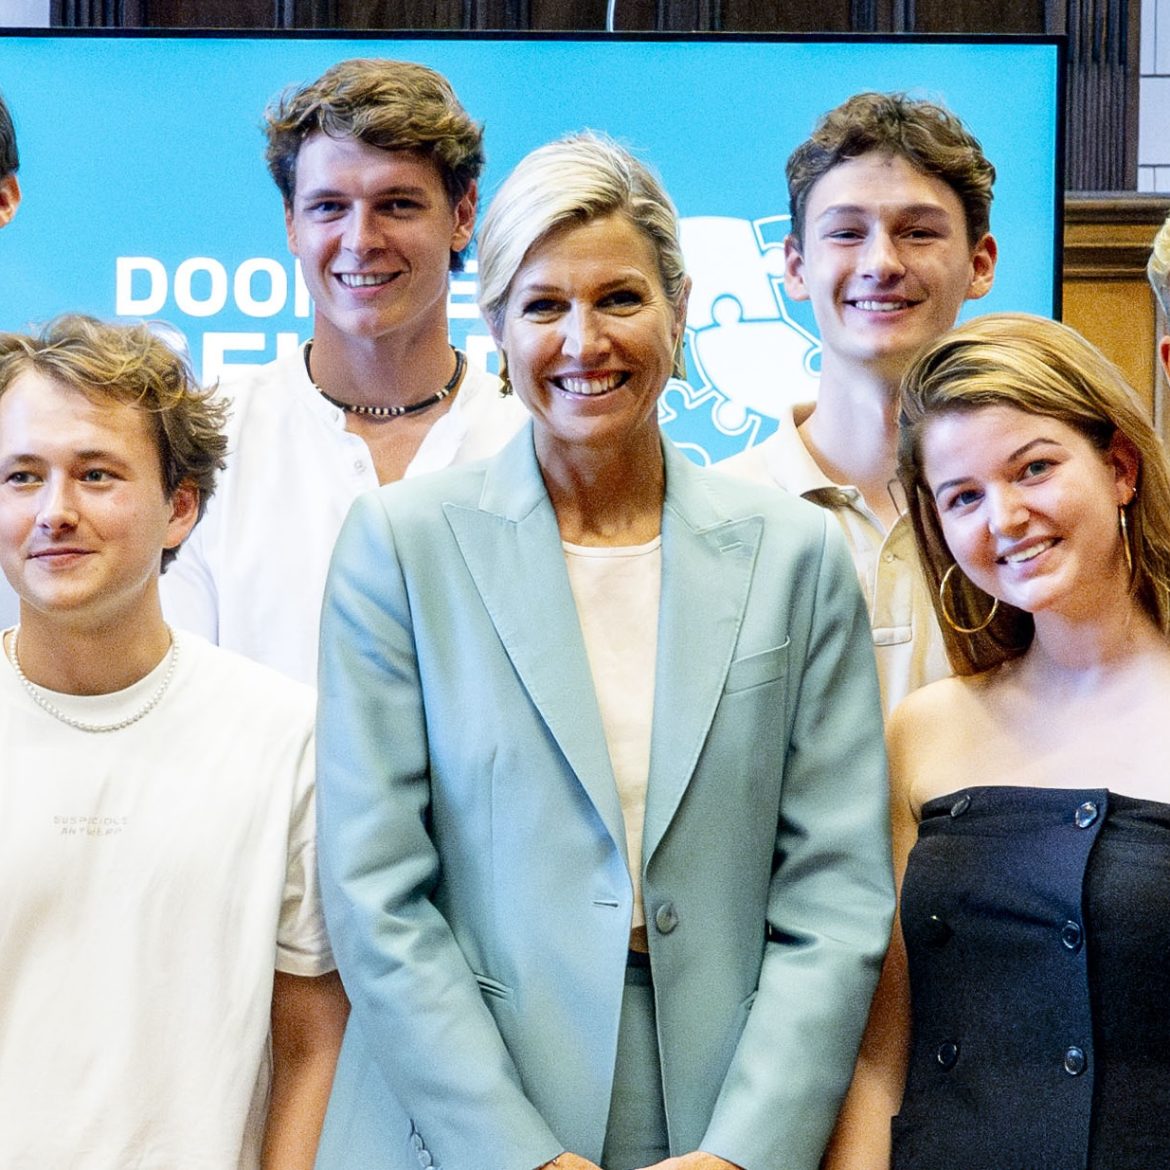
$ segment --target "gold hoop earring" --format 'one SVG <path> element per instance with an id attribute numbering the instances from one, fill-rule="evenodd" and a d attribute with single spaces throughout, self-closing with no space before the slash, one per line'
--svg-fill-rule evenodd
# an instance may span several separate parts
<path id="1" fill-rule="evenodd" d="M 999 602 L 999 598 L 993 598 L 993 604 L 985 619 L 980 624 L 973 627 L 966 627 L 959 624 L 955 619 L 948 606 L 946 596 L 947 586 L 953 572 L 958 568 L 957 563 L 952 563 L 943 575 L 938 592 L 941 612 L 946 622 L 956 633 L 971 634 L 980 632 L 988 627 L 997 613 Z"/>
<path id="2" fill-rule="evenodd" d="M 1118 512 L 1119 530 L 1125 559 L 1129 575 L 1132 579 L 1134 569 L 1131 545 L 1125 506 L 1118 506 Z"/>

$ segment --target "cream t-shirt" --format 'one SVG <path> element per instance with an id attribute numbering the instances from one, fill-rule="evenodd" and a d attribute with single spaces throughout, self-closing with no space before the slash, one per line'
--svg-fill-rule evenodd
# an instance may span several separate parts
<path id="1" fill-rule="evenodd" d="M 189 634 L 179 634 L 175 675 L 159 703 L 144 718 L 119 731 L 96 733 L 71 728 L 37 706 L 5 657 L 0 660 L 0 1153 L 3 1170 L 250 1170 L 258 1167 L 269 1075 L 268 1043 L 274 970 L 311 977 L 333 969 L 316 881 L 312 691 Z M 103 725 L 134 714 L 156 693 L 167 668 L 167 661 L 128 690 L 103 696 L 44 695 L 70 717 Z"/>

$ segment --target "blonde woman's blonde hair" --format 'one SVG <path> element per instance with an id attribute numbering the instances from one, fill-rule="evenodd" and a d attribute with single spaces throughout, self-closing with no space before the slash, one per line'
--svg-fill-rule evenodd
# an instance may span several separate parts
<path id="1" fill-rule="evenodd" d="M 512 283 L 530 249 L 558 228 L 616 214 L 624 216 L 651 242 L 664 292 L 670 304 L 679 307 L 687 291 L 687 277 L 679 236 L 677 211 L 659 180 L 647 166 L 607 136 L 587 131 L 562 138 L 528 153 L 505 179 L 482 220 L 477 247 L 480 310 L 498 338 L 501 333 Z M 673 368 L 675 376 L 685 377 L 681 334 Z"/>
<path id="2" fill-rule="evenodd" d="M 951 666 L 958 675 L 972 675 L 1024 654 L 1034 635 L 1033 615 L 1002 602 L 985 629 L 970 634 L 954 631 L 942 610 L 939 591 L 943 576 L 953 563 L 923 466 L 923 439 L 929 423 L 939 417 L 998 405 L 1056 419 L 1078 432 L 1103 456 L 1117 434 L 1130 441 L 1140 458 L 1135 497 L 1127 507 L 1132 560 L 1131 593 L 1166 636 L 1170 636 L 1170 472 L 1165 453 L 1141 403 L 1119 369 L 1073 329 L 1050 320 L 1025 314 L 1003 313 L 975 318 L 942 336 L 920 353 L 902 378 L 898 474 L 903 485 L 925 575 L 931 589 Z M 990 611 L 994 601 L 956 571 L 948 583 L 948 605 L 952 616 L 964 626 L 977 626 Z"/>

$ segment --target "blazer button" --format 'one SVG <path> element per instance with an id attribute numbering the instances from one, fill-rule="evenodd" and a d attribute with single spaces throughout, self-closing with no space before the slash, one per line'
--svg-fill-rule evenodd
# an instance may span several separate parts
<path id="1" fill-rule="evenodd" d="M 1097 821 L 1099 814 L 1098 805 L 1092 801 L 1086 801 L 1077 808 L 1074 814 L 1074 823 L 1078 829 L 1086 829 L 1090 827 Z"/>
<path id="2" fill-rule="evenodd" d="M 1073 952 L 1080 951 L 1083 939 L 1083 932 L 1081 926 L 1073 920 L 1068 920 L 1061 929 L 1061 940 L 1064 947 Z"/>
<path id="3" fill-rule="evenodd" d="M 671 933 L 676 927 L 678 923 L 678 916 L 672 903 L 666 902 L 659 907 L 655 914 L 655 923 L 659 932 L 665 935 Z"/>
<path id="4" fill-rule="evenodd" d="M 937 948 L 944 946 L 951 938 L 953 932 L 949 925 L 938 915 L 930 915 L 926 922 L 925 935 L 927 944 L 932 947 Z"/>
<path id="5" fill-rule="evenodd" d="M 960 817 L 969 810 L 971 803 L 971 799 L 970 795 L 965 793 L 955 801 L 950 810 L 950 817 L 955 818 Z"/>
<path id="6" fill-rule="evenodd" d="M 957 1044 L 953 1042 L 945 1042 L 938 1047 L 936 1054 L 936 1058 L 939 1064 L 944 1070 L 948 1070 L 952 1069 L 958 1060 L 959 1052 L 959 1048 Z"/>
<path id="7" fill-rule="evenodd" d="M 1071 1046 L 1065 1050 L 1063 1061 L 1064 1071 L 1071 1076 L 1079 1076 L 1084 1072 L 1087 1066 L 1087 1056 L 1079 1046 Z"/>

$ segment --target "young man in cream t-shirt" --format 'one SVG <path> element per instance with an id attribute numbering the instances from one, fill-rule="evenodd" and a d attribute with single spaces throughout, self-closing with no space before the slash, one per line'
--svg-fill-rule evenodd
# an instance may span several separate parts
<path id="1" fill-rule="evenodd" d="M 165 625 L 158 598 L 158 575 L 195 524 L 223 456 L 222 414 L 195 385 L 183 362 L 145 329 L 106 326 L 87 318 L 62 318 L 38 337 L 0 336 L 0 565 L 19 598 L 20 624 L 4 633 L 0 680 L 0 1072 L 0 1164 L 8 1170 L 310 1170 L 347 1010 L 325 933 L 316 879 L 312 692 L 293 681 Z"/>

